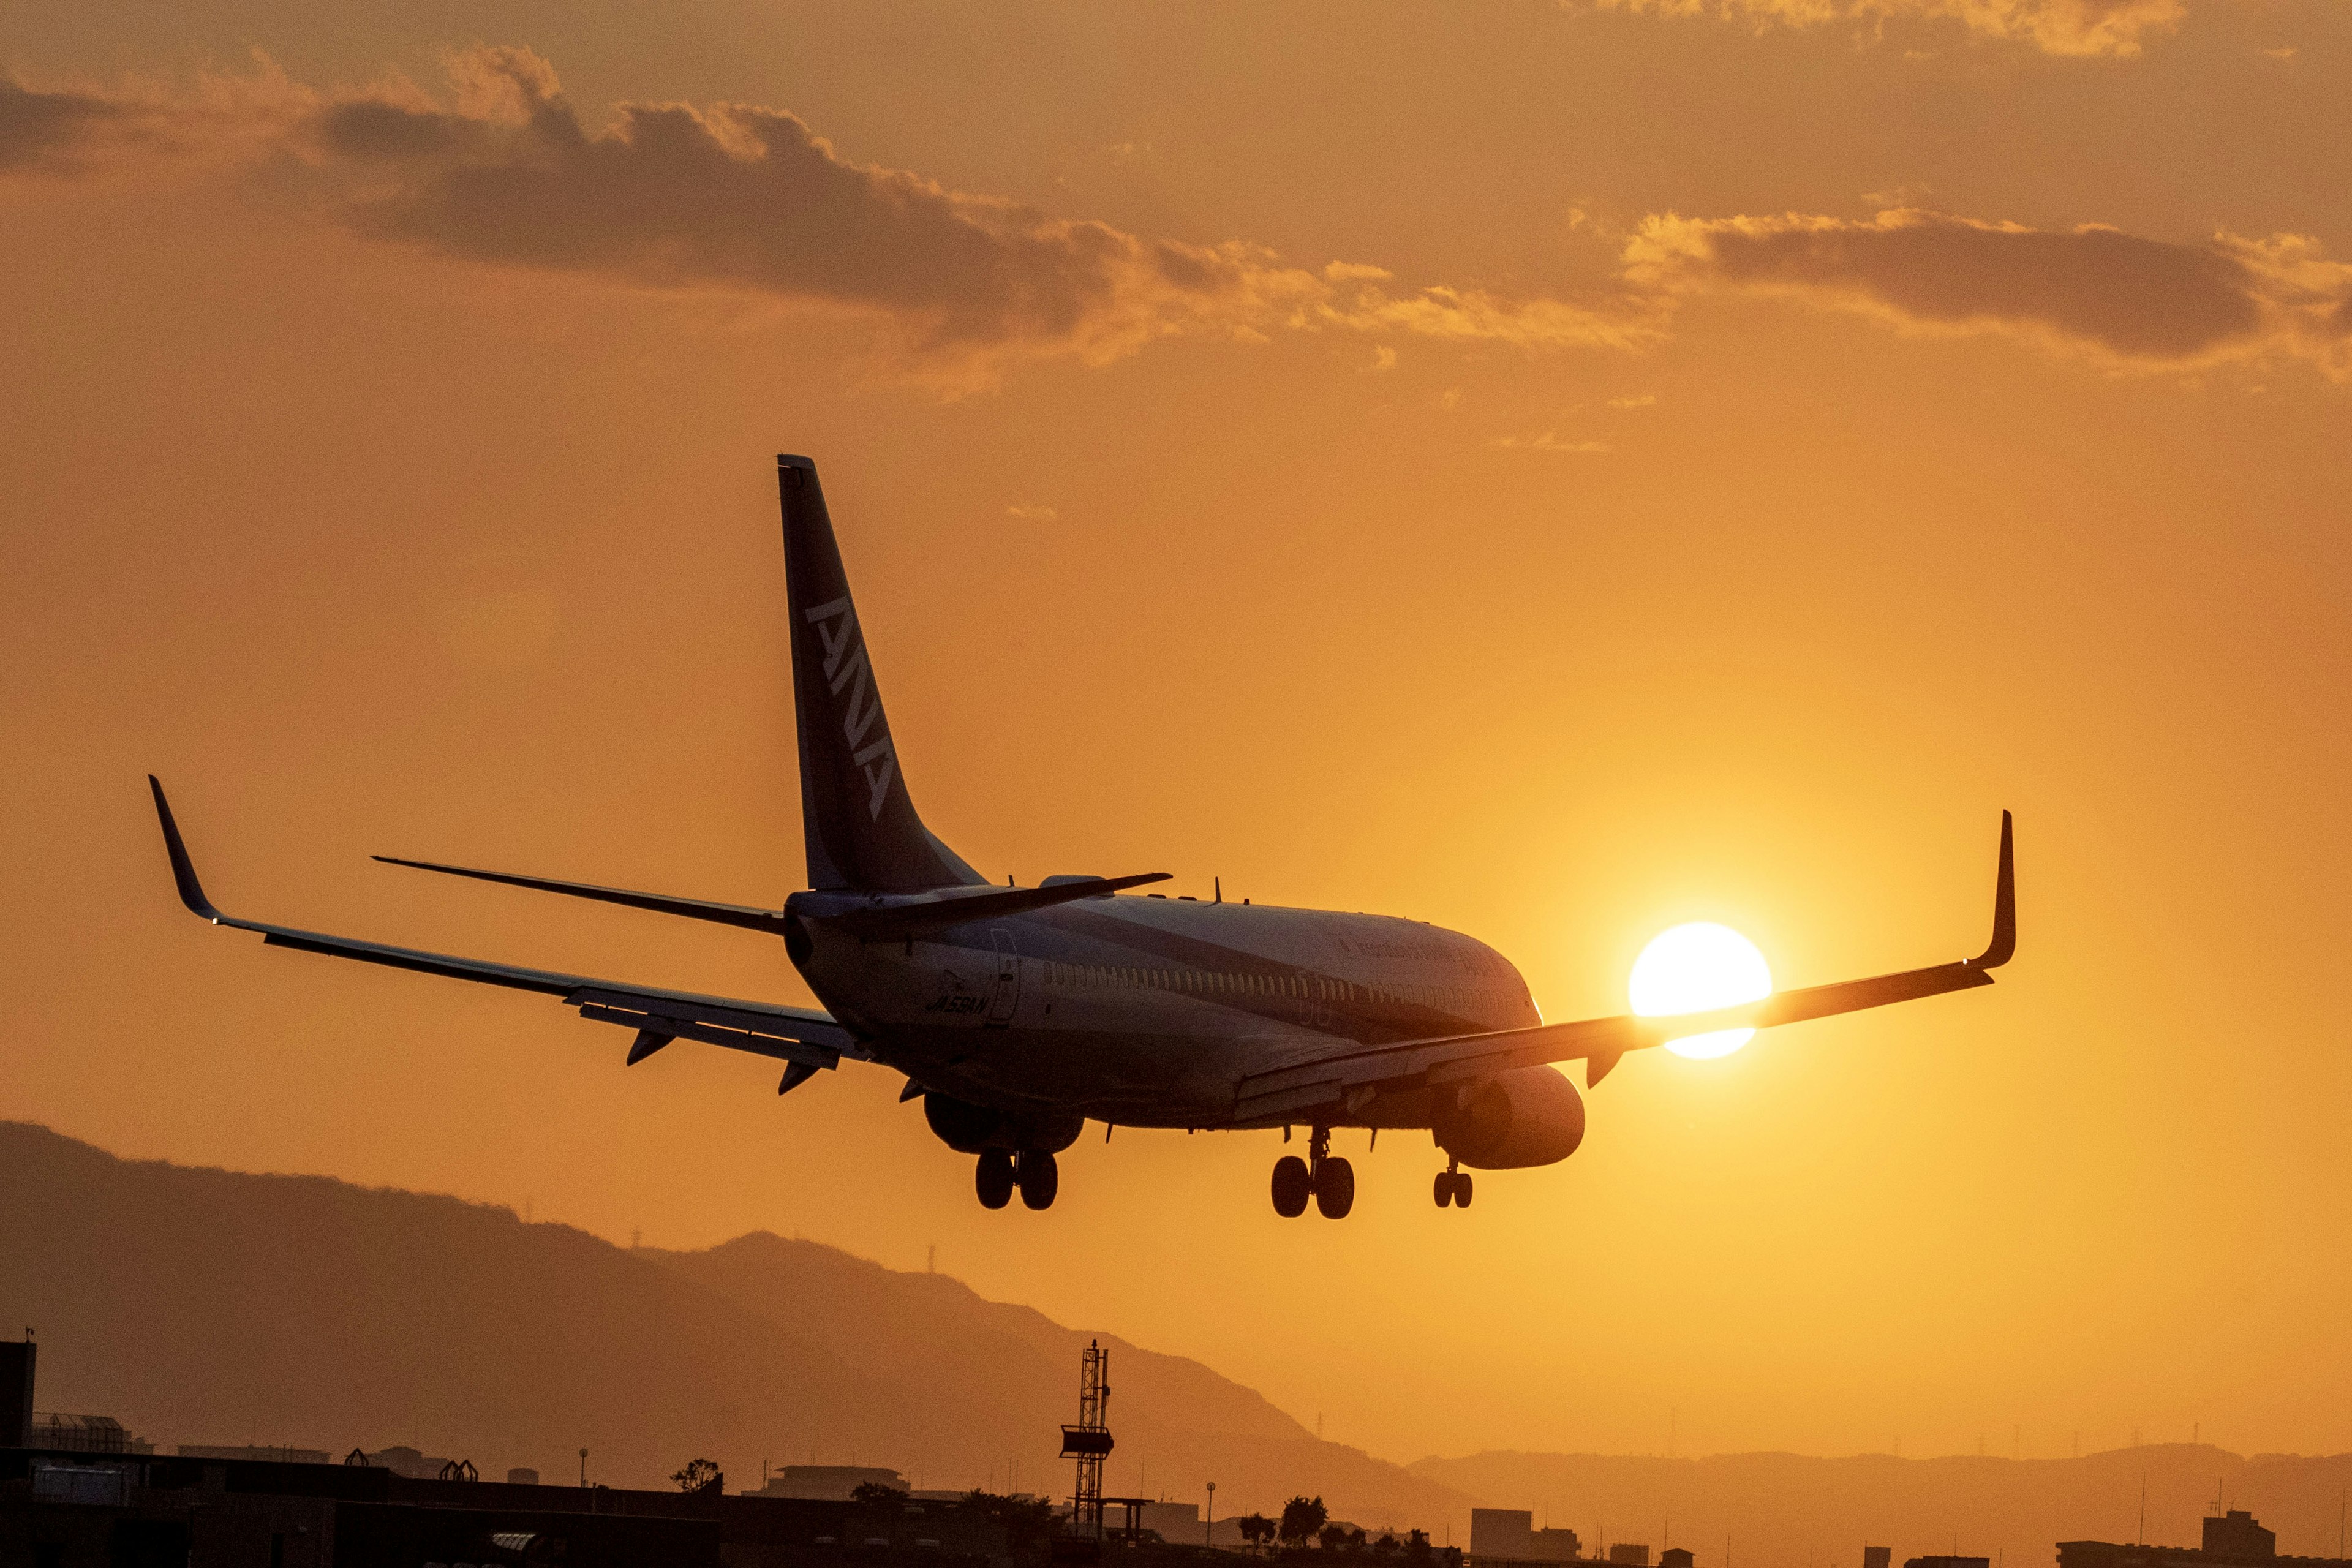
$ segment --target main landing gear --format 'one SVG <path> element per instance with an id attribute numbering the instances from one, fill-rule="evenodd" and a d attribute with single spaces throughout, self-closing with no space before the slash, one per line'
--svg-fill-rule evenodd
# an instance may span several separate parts
<path id="1" fill-rule="evenodd" d="M 1273 1171 L 1271 1188 L 1276 1213 L 1286 1218 L 1302 1215 L 1311 1196 L 1323 1217 L 1343 1219 L 1352 1208 L 1355 1183 L 1349 1161 L 1328 1153 L 1329 1129 L 1318 1126 L 1311 1131 L 1307 1161 L 1289 1154 L 1278 1160 Z"/>
<path id="2" fill-rule="evenodd" d="M 1449 1159 L 1448 1169 L 1434 1177 L 1433 1193 L 1435 1204 L 1442 1208 L 1450 1205 L 1466 1209 L 1471 1204 L 1473 1196 L 1473 1182 L 1470 1173 L 1459 1170 L 1457 1160 Z"/>
<path id="3" fill-rule="evenodd" d="M 1018 1154 L 1003 1150 L 988 1150 L 979 1155 L 975 1175 L 976 1193 L 982 1206 L 992 1210 L 1005 1208 L 1017 1187 L 1025 1207 L 1042 1211 L 1051 1206 L 1058 1191 L 1058 1165 L 1054 1153 L 1034 1150 L 1022 1151 Z"/>

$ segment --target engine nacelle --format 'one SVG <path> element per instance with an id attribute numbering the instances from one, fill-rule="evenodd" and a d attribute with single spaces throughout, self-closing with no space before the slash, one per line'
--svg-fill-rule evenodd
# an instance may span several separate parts
<path id="1" fill-rule="evenodd" d="M 1580 1146 L 1586 1124 L 1582 1100 L 1567 1077 L 1552 1068 L 1538 1066 L 1501 1072 L 1471 1092 L 1457 1109 L 1438 1118 L 1434 1131 L 1439 1145 L 1466 1166 L 1491 1170 L 1538 1166 L 1563 1161 Z"/>
<path id="2" fill-rule="evenodd" d="M 976 1154 L 989 1150 L 1060 1152 L 1075 1142 L 1085 1126 L 1083 1116 L 1059 1112 L 1006 1112 L 927 1090 L 923 1097 L 925 1118 L 933 1133 L 957 1152 Z"/>

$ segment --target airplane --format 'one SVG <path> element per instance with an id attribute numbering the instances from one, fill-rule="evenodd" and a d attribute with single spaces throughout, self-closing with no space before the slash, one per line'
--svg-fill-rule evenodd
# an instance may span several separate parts
<path id="1" fill-rule="evenodd" d="M 992 884 L 928 829 L 914 806 L 813 461 L 778 457 L 808 889 L 770 910 L 384 856 L 384 863 L 772 933 L 824 1009 L 683 993 L 413 950 L 232 917 L 208 901 L 159 781 L 148 777 L 181 901 L 211 923 L 261 934 L 268 944 L 557 996 L 586 1019 L 633 1028 L 629 1067 L 682 1038 L 782 1060 L 781 1095 L 849 1059 L 897 1070 L 940 1140 L 975 1161 L 975 1193 L 985 1208 L 1050 1208 L 1058 1190 L 1057 1159 L 1088 1122 L 1186 1131 L 1307 1129 L 1306 1153 L 1279 1156 L 1269 1186 L 1276 1214 L 1344 1218 L 1354 1205 L 1353 1167 L 1329 1148 L 1333 1129 L 1427 1131 L 1448 1163 L 1432 1184 L 1438 1206 L 1471 1206 L 1472 1172 L 1545 1167 L 1572 1155 L 1586 1131 L 1583 1100 L 1556 1064 L 1582 1060 L 1589 1093 L 1628 1052 L 1715 1030 L 1770 1027 L 1990 984 L 2016 945 L 2012 822 L 2002 813 L 1990 943 L 1975 958 L 1776 994 L 1751 1004 L 1668 1017 L 1622 1016 L 1545 1024 L 1515 966 L 1476 939 L 1410 919 L 1290 908 L 1133 891 L 1170 874 L 1052 875 L 1032 887 Z"/>

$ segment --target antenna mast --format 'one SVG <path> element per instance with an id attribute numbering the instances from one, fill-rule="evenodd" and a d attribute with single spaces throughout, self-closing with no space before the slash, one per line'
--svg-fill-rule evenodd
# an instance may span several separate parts
<path id="1" fill-rule="evenodd" d="M 1064 1426 L 1061 1457 L 1076 1460 L 1076 1476 L 1073 1498 L 1072 1530 L 1075 1535 L 1099 1541 L 1102 1533 L 1102 1477 L 1105 1461 L 1115 1444 L 1107 1425 L 1107 1408 L 1111 1391 L 1108 1380 L 1108 1353 L 1097 1340 L 1082 1352 L 1079 1423 Z"/>

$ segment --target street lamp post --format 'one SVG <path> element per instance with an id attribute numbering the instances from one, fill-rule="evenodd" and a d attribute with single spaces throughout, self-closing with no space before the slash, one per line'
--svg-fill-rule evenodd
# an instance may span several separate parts
<path id="1" fill-rule="evenodd" d="M 1207 1499 L 1206 1518 L 1204 1521 L 1204 1548 L 1213 1546 L 1213 1503 L 1216 1483 L 1212 1479 L 1206 1483 Z"/>
<path id="2" fill-rule="evenodd" d="M 583 1447 L 579 1451 L 579 1457 L 581 1463 L 581 1478 L 580 1484 L 584 1489 L 587 1484 L 585 1477 L 585 1461 L 588 1456 L 589 1450 Z"/>

